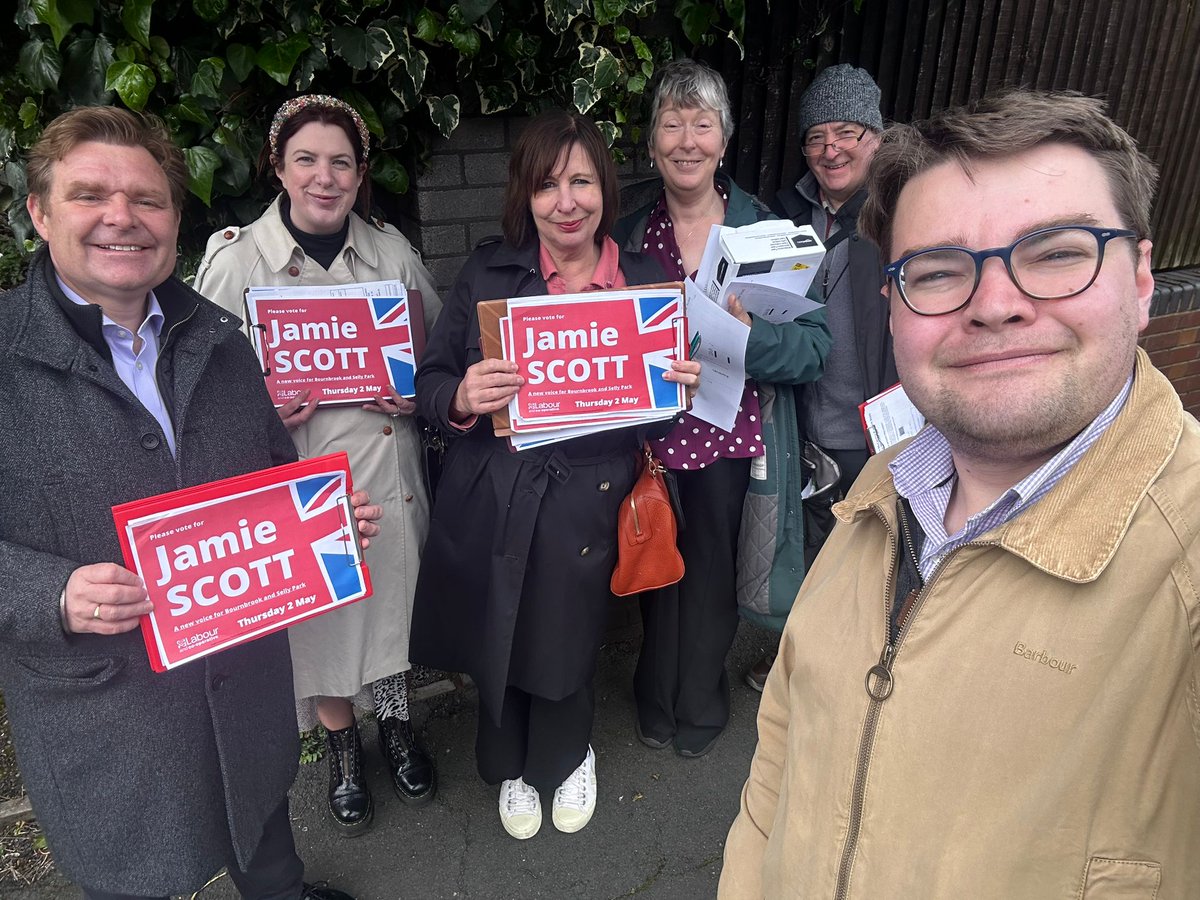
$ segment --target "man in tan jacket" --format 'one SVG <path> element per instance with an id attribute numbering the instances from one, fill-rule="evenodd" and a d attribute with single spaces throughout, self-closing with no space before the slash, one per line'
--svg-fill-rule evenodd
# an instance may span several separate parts
<path id="1" fill-rule="evenodd" d="M 1135 342 L 1149 320 L 1152 291 L 1149 224 L 1155 169 L 1096 101 L 1071 94 L 1014 92 L 910 126 L 894 126 L 876 155 L 860 227 L 890 258 L 885 289 L 901 382 L 930 424 L 917 437 L 872 459 L 837 512 L 838 524 L 797 597 L 759 710 L 759 745 L 726 848 L 720 897 L 893 898 L 1195 898 L 1200 893 L 1200 427 Z"/>

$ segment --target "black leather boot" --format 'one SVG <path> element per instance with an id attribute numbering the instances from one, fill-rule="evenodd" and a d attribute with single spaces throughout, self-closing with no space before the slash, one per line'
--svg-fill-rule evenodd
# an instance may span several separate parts
<path id="1" fill-rule="evenodd" d="M 379 720 L 379 737 L 382 750 L 388 764 L 394 789 L 398 797 L 409 806 L 422 806 L 432 801 L 436 793 L 436 774 L 432 760 L 417 743 L 410 720 L 388 717 Z"/>
<path id="2" fill-rule="evenodd" d="M 356 836 L 367 830 L 373 818 L 373 802 L 365 780 L 362 761 L 363 751 L 357 723 L 347 728 L 327 731 L 330 780 L 328 798 L 330 812 L 341 833 L 346 837 Z"/>

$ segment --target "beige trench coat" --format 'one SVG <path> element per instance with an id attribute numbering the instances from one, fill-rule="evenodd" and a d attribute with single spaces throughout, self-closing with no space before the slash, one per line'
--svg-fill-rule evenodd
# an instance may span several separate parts
<path id="1" fill-rule="evenodd" d="M 347 451 L 355 485 L 369 490 L 372 500 L 384 507 L 383 531 L 366 553 L 374 588 L 373 596 L 343 609 L 289 628 L 297 700 L 319 696 L 354 697 L 370 682 L 408 669 L 409 625 L 421 552 L 428 531 L 429 508 L 418 429 L 410 417 L 393 418 L 356 407 L 320 408 L 308 422 L 291 433 L 301 459 L 338 451 Z M 250 226 L 225 228 L 211 235 L 194 283 L 197 291 L 244 319 L 243 290 L 249 286 L 309 286 L 396 278 L 422 295 L 427 334 L 442 305 L 417 252 L 395 228 L 374 219 L 370 224 L 353 213 L 344 251 L 327 270 L 305 256 L 281 220 L 278 196 L 264 214 Z"/>

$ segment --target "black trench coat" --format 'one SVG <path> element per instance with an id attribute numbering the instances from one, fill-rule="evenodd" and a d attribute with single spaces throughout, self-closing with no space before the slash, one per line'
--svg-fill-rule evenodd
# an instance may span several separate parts
<path id="1" fill-rule="evenodd" d="M 482 706 L 498 724 L 506 685 L 549 699 L 561 699 L 579 689 L 591 679 L 613 597 L 608 585 L 616 560 L 615 534 L 618 508 L 634 482 L 637 451 L 645 437 L 665 433 L 671 422 L 607 432 L 518 453 L 494 435 L 490 417 L 482 416 L 466 434 L 450 425 L 449 404 L 467 368 L 482 359 L 475 305 L 480 300 L 547 294 L 538 265 L 538 244 L 517 248 L 495 241 L 479 245 L 466 263 L 431 334 L 416 383 L 418 411 L 448 436 L 449 449 L 439 485 L 418 581 L 410 642 L 412 661 L 446 670 L 467 672 L 478 685 Z M 664 276 L 655 261 L 622 251 L 620 266 L 630 285 L 659 282 Z"/>

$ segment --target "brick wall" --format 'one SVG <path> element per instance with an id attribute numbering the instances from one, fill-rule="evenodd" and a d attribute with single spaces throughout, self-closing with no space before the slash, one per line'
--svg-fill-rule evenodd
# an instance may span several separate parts
<path id="1" fill-rule="evenodd" d="M 1151 321 L 1140 342 L 1156 366 L 1168 376 L 1181 396 L 1184 407 L 1200 418 L 1200 267 L 1156 274 L 1156 290 L 1151 309 Z"/>

